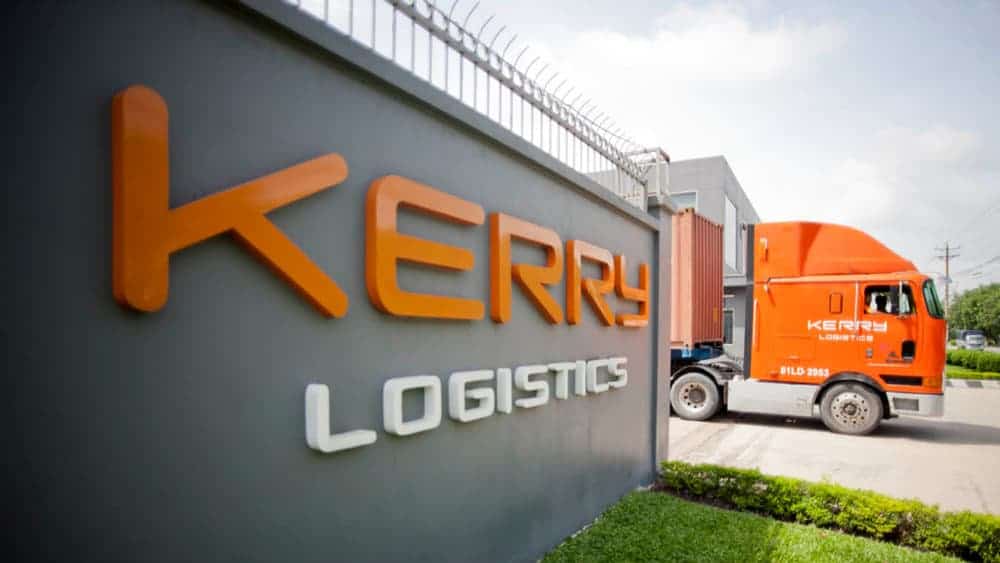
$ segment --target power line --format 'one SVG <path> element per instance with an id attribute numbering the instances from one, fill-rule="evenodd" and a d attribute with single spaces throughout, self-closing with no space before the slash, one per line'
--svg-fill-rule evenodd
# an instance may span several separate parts
<path id="1" fill-rule="evenodd" d="M 975 266 L 966 269 L 957 273 L 956 275 L 964 275 L 970 273 L 994 263 L 1000 263 L 1000 255 L 997 255 Z"/>

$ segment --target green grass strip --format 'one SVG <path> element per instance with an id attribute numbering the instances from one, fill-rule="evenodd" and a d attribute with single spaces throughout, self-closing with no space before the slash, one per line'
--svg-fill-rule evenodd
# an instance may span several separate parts
<path id="1" fill-rule="evenodd" d="M 946 376 L 951 379 L 993 380 L 1000 380 L 1000 373 L 994 372 L 983 372 L 959 366 L 951 365 L 950 364 L 946 366 Z"/>
<path id="2" fill-rule="evenodd" d="M 942 555 L 918 551 L 887 543 L 799 524 L 782 522 L 752 514 L 720 509 L 680 499 L 671 495 L 657 492 L 633 492 L 611 507 L 588 529 L 563 543 L 543 558 L 546 563 L 587 561 L 644 562 L 660 561 L 681 562 L 923 562 L 959 561 Z"/>

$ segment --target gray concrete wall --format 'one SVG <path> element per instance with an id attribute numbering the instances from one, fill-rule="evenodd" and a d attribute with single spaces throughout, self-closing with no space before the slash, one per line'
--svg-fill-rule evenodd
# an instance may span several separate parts
<path id="1" fill-rule="evenodd" d="M 19 5 L 12 15 L 13 100 L 2 109 L 9 136 L 7 291 L 3 292 L 5 374 L 13 383 L 15 504 L 18 559 L 169 561 L 496 561 L 536 559 L 626 492 L 653 479 L 655 459 L 666 457 L 666 387 L 669 304 L 658 299 L 670 289 L 655 276 L 669 246 L 669 216 L 658 220 L 609 197 L 597 187 L 449 98 L 277 2 L 261 3 L 278 22 L 237 5 L 179 1 Z M 639 261 L 654 265 L 651 327 L 633 330 L 601 326 L 586 304 L 581 325 L 548 325 L 516 289 L 510 323 L 405 319 L 379 313 L 367 298 L 364 279 L 364 198 L 371 181 L 388 173 L 406 176 L 481 205 L 553 228 L 565 241 L 576 237 L 628 256 L 633 284 Z M 267 216 L 340 285 L 351 301 L 344 318 L 326 319 L 229 236 L 218 236 L 171 257 L 169 303 L 158 313 L 142 314 L 122 309 L 111 296 L 110 102 L 115 93 L 137 82 L 159 91 L 170 110 L 171 206 L 177 206 L 329 151 L 345 157 L 351 174 L 344 183 Z M 382 432 L 381 388 L 386 379 L 427 373 L 446 378 L 453 371 L 627 355 L 629 384 L 613 392 L 569 399 L 461 425 L 446 418 L 436 430 L 406 438 Z M 464 275 L 403 266 L 400 277 L 403 288 L 489 300 L 487 227 L 461 227 L 406 212 L 400 230 L 472 250 L 476 267 Z M 332 429 L 373 428 L 379 437 L 371 446 L 334 454 L 320 454 L 305 446 L 303 392 L 309 382 L 332 386 Z M 517 246 L 515 261 L 542 261 L 536 250 Z M 418 396 L 407 396 L 407 414 L 419 413 Z M 564 305 L 562 282 L 552 293 Z M 626 306 L 611 296 L 613 310 Z"/>

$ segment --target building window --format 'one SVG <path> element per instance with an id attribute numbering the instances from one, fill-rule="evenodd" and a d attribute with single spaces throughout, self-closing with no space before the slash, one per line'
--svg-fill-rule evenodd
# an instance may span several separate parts
<path id="1" fill-rule="evenodd" d="M 723 309 L 723 340 L 724 344 L 733 344 L 733 339 L 734 313 L 734 309 Z"/>
<path id="2" fill-rule="evenodd" d="M 681 210 L 689 208 L 694 209 L 697 213 L 697 192 L 690 191 L 688 192 L 682 192 L 669 194 L 672 200 L 673 200 L 678 210 Z"/>
<path id="3" fill-rule="evenodd" d="M 724 255 L 725 263 L 731 270 L 738 271 L 738 254 L 739 226 L 737 222 L 737 218 L 736 209 L 733 203 L 726 196 L 725 201 L 724 230 Z"/>

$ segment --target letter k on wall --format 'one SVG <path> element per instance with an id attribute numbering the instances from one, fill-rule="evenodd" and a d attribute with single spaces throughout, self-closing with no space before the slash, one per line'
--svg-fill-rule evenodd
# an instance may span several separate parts
<path id="1" fill-rule="evenodd" d="M 144 312 L 157 312 L 167 302 L 169 281 L 169 259 L 171 254 L 225 232 L 230 232 L 326 316 L 341 317 L 347 313 L 348 298 L 334 281 L 264 215 L 270 211 L 340 184 L 348 175 L 347 164 L 341 156 L 331 153 L 264 176 L 173 209 L 169 208 L 169 154 L 167 105 L 157 92 L 144 86 L 132 86 L 114 96 L 112 108 L 113 242 L 113 294 L 119 303 Z"/>

